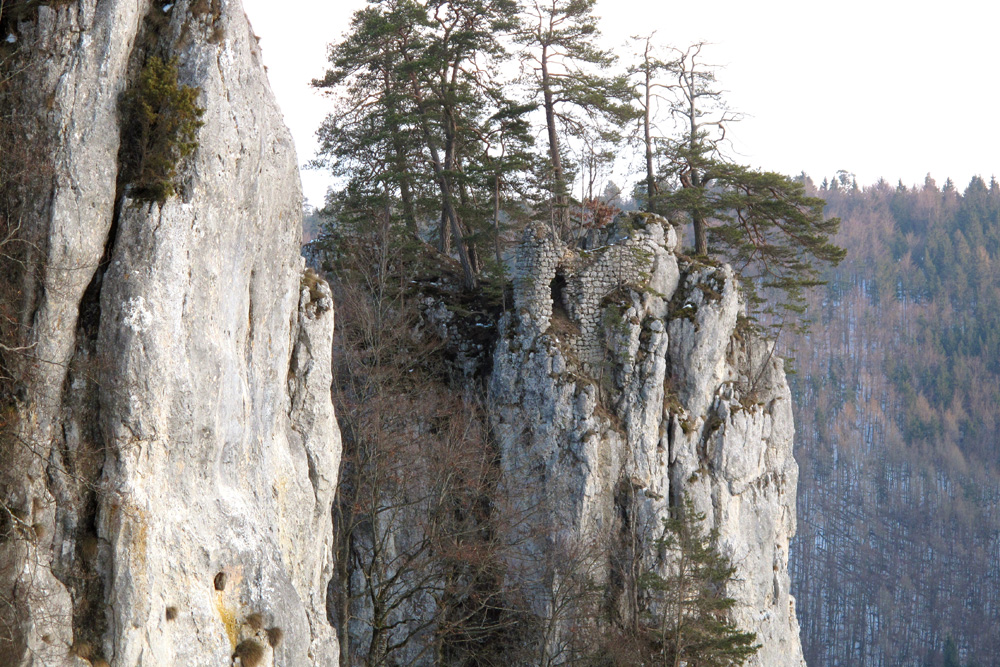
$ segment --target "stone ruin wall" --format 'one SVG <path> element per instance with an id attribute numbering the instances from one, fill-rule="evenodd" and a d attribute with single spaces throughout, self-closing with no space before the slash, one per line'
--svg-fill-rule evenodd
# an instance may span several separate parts
<path id="1" fill-rule="evenodd" d="M 564 311 L 577 330 L 565 333 L 566 343 L 587 370 L 593 372 L 604 356 L 602 329 L 602 300 L 625 286 L 652 292 L 667 299 L 677 285 L 676 262 L 672 262 L 674 276 L 659 275 L 669 263 L 658 261 L 666 253 L 672 253 L 677 245 L 677 235 L 671 224 L 657 216 L 639 213 L 628 218 L 632 226 L 622 226 L 608 234 L 607 242 L 592 249 L 576 249 L 550 235 L 541 223 L 527 227 L 522 244 L 517 249 L 514 279 L 514 304 L 519 316 L 522 333 L 544 334 L 552 322 L 554 308 Z"/>

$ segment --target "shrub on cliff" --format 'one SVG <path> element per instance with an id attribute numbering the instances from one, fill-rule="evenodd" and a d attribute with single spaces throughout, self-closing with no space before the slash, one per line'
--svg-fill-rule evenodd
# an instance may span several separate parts
<path id="1" fill-rule="evenodd" d="M 205 110 L 195 105 L 200 89 L 178 84 L 176 59 L 166 60 L 153 56 L 146 62 L 140 74 L 138 84 L 125 95 L 123 102 L 123 119 L 124 172 L 127 180 L 132 186 L 131 195 L 137 199 L 161 202 L 176 193 L 178 167 L 181 160 L 191 154 L 198 146 L 196 135 L 203 123 L 200 119 Z"/>
<path id="2" fill-rule="evenodd" d="M 741 665 L 759 650 L 754 633 L 742 631 L 727 617 L 736 600 L 725 595 L 726 586 L 734 577 L 736 569 L 716 548 L 718 534 L 714 529 L 706 535 L 700 525 L 706 516 L 695 510 L 691 500 L 685 496 L 683 504 L 673 508 L 671 517 L 663 520 L 663 534 L 653 541 L 658 552 L 671 555 L 665 569 L 656 568 L 643 573 L 638 583 L 652 603 L 642 628 L 653 649 L 649 662 L 659 665 L 717 667 Z"/>

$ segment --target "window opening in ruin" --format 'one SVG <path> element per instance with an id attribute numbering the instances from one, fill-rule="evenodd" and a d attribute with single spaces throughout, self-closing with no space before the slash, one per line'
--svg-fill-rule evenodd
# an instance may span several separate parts
<path id="1" fill-rule="evenodd" d="M 565 273 L 561 270 L 557 269 L 556 273 L 550 285 L 553 311 L 553 315 L 559 314 L 568 319 L 568 314 L 565 307 L 563 297 L 566 284 Z"/>

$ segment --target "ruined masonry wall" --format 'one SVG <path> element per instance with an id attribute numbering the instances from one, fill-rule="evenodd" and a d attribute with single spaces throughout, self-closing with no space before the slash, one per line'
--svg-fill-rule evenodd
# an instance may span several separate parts
<path id="1" fill-rule="evenodd" d="M 580 332 L 566 334 L 568 345 L 585 367 L 591 370 L 604 357 L 601 330 L 601 302 L 608 295 L 623 287 L 640 285 L 655 292 L 653 284 L 664 285 L 652 280 L 664 253 L 672 253 L 677 244 L 676 232 L 666 220 L 646 214 L 635 214 L 628 219 L 631 225 L 610 234 L 608 243 L 592 250 L 574 250 L 558 239 L 553 239 L 546 228 L 539 224 L 528 227 L 518 251 L 514 282 L 514 298 L 520 321 L 520 334 L 538 335 L 548 330 L 553 314 L 553 298 L 561 298 L 561 305 Z M 559 274 L 563 276 L 566 284 L 561 294 L 555 294 L 553 284 Z M 672 288 L 676 286 L 676 278 L 666 281 Z"/>

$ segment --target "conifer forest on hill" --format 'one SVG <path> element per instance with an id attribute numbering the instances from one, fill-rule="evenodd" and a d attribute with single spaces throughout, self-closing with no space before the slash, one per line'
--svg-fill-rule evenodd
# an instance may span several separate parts
<path id="1" fill-rule="evenodd" d="M 1000 185 L 974 177 L 962 193 L 949 181 L 941 188 L 929 177 L 921 187 L 886 184 L 859 188 L 843 175 L 812 190 L 827 202 L 826 213 L 843 219 L 837 242 L 848 250 L 847 260 L 825 274 L 828 284 L 812 293 L 809 310 L 816 321 L 809 334 L 786 341 L 795 356 L 792 390 L 796 406 L 796 454 L 801 470 L 798 504 L 799 531 L 792 546 L 791 568 L 806 660 L 812 665 L 995 665 L 1000 654 L 1000 532 L 1000 450 L 997 446 L 1000 377 Z"/>

